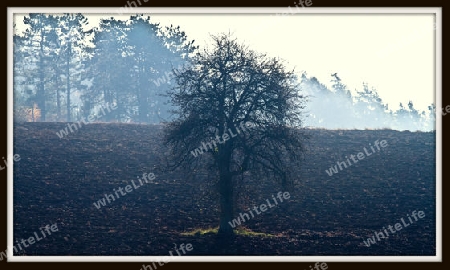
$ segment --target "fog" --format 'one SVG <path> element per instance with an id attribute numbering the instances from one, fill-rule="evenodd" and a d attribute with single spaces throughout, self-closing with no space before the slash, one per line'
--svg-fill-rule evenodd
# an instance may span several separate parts
<path id="1" fill-rule="evenodd" d="M 357 94 L 353 95 L 341 79 L 338 73 L 330 74 L 330 81 L 333 83 L 331 89 L 326 86 L 314 77 L 303 73 L 301 77 L 301 87 L 308 99 L 306 106 L 304 123 L 306 127 L 313 128 L 338 129 L 385 129 L 419 131 L 430 131 L 435 130 L 435 105 L 431 103 L 428 107 L 428 111 L 419 111 L 415 109 L 412 101 L 408 101 L 404 104 L 400 102 L 400 108 L 397 110 L 392 110 L 379 96 L 376 90 L 366 83 L 362 84 L 360 89 L 357 89 Z"/>

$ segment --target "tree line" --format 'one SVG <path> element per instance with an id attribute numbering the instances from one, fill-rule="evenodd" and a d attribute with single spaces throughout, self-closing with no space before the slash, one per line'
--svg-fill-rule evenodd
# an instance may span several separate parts
<path id="1" fill-rule="evenodd" d="M 103 117 L 103 121 L 158 123 L 172 119 L 173 108 L 168 96 L 170 89 L 174 87 L 174 71 L 179 70 L 198 54 L 198 48 L 178 26 L 163 27 L 156 23 L 151 22 L 149 16 L 134 15 L 124 21 L 112 17 L 101 19 L 98 27 L 91 27 L 87 18 L 82 14 L 69 14 L 57 15 L 35 13 L 24 16 L 25 31 L 16 31 L 13 39 L 14 53 L 14 119 L 24 121 L 77 121 L 92 114 L 96 114 L 103 104 L 117 104 L 118 109 Z M 299 81 L 308 98 L 304 122 L 306 126 L 329 128 L 347 128 L 351 129 L 382 128 L 417 130 L 434 130 L 435 113 L 436 109 L 434 103 L 429 106 L 427 111 L 418 111 L 411 100 L 406 104 L 400 103 L 400 108 L 394 111 L 382 100 L 375 89 L 364 83 L 361 90 L 352 95 L 337 73 L 332 74 L 332 85 L 330 89 L 315 78 L 304 73 L 294 79 Z"/>
<path id="2" fill-rule="evenodd" d="M 371 87 L 366 83 L 362 83 L 362 89 L 356 89 L 353 94 L 343 82 L 337 73 L 331 74 L 331 82 L 332 84 L 330 88 L 321 83 L 316 77 L 308 76 L 305 71 L 301 76 L 301 84 L 303 89 L 309 100 L 306 107 L 304 120 L 305 126 L 316 127 L 321 127 L 329 129 L 387 129 L 406 130 L 417 131 L 415 130 L 428 131 L 435 130 L 435 118 L 436 108 L 434 104 L 430 104 L 426 111 L 420 111 L 414 107 L 412 100 L 406 104 L 400 103 L 397 110 L 390 109 L 387 103 L 384 102 L 375 88 Z"/>
<path id="3" fill-rule="evenodd" d="M 118 109 L 104 117 L 104 121 L 156 123 L 169 119 L 171 107 L 167 103 L 168 99 L 164 95 L 170 86 L 168 82 L 161 83 L 161 77 L 166 77 L 172 68 L 182 66 L 188 57 L 198 48 L 194 44 L 178 26 L 162 27 L 158 24 L 151 22 L 149 16 L 135 15 L 126 20 L 120 20 L 113 18 L 101 19 L 98 27 L 91 28 L 87 18 L 81 14 L 71 14 L 55 15 L 34 13 L 24 17 L 23 23 L 28 27 L 20 33 L 17 29 L 13 39 L 14 53 L 14 119 L 29 121 L 73 121 L 97 112 L 99 107 L 104 104 L 117 104 Z"/>

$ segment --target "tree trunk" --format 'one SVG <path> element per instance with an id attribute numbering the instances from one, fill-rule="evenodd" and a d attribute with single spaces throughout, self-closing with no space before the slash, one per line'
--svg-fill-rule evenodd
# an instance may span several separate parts
<path id="1" fill-rule="evenodd" d="M 41 33 L 40 53 L 39 64 L 39 79 L 40 77 L 39 84 L 39 88 L 38 101 L 37 101 L 39 108 L 41 111 L 41 117 L 40 121 L 45 122 L 46 120 L 46 98 L 44 81 L 45 79 L 44 58 L 43 41 L 44 39 L 42 31 Z"/>
<path id="2" fill-rule="evenodd" d="M 220 219 L 219 232 L 218 230 L 219 235 L 234 235 L 233 229 L 229 223 L 233 220 L 233 196 L 232 175 L 228 171 L 228 170 L 223 173 L 221 169 L 219 184 L 220 202 Z"/>
<path id="3" fill-rule="evenodd" d="M 55 71 L 56 92 L 57 98 L 57 121 L 61 121 L 61 103 L 60 88 L 60 79 L 59 72 L 57 71 Z"/>
<path id="4" fill-rule="evenodd" d="M 71 47 L 71 43 L 70 41 L 68 45 L 67 60 L 66 72 L 67 82 L 67 122 L 70 122 L 71 120 L 71 104 L 70 97 L 71 93 L 70 88 L 70 61 Z"/>

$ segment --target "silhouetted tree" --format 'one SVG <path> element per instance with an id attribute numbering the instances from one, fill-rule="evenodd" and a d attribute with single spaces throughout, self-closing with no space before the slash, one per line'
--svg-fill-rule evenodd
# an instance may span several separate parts
<path id="1" fill-rule="evenodd" d="M 373 123 L 379 126 L 388 125 L 392 119 L 388 111 L 388 106 L 384 104 L 381 98 L 374 87 L 370 90 L 367 83 L 363 83 L 363 91 L 357 91 L 356 102 L 355 106 L 356 108 L 355 116 L 359 118 L 360 125 L 364 125 L 364 123 Z"/>
<path id="2" fill-rule="evenodd" d="M 101 19 L 99 27 L 95 29 L 93 42 L 95 45 L 94 54 L 88 64 L 88 70 L 92 76 L 92 85 L 85 92 L 82 97 L 85 116 L 95 112 L 95 107 L 106 103 L 110 104 L 117 103 L 118 109 L 104 117 L 108 120 L 115 119 L 119 121 L 124 121 L 129 118 L 131 114 L 130 101 L 133 98 L 129 90 L 130 86 L 130 75 L 131 64 L 126 57 L 128 49 L 126 38 L 128 28 L 126 21 L 112 19 Z"/>
<path id="3" fill-rule="evenodd" d="M 92 30 L 84 30 L 88 24 L 88 20 L 83 14 L 78 13 L 76 14 L 65 14 L 59 18 L 61 29 L 60 39 L 62 39 L 61 46 L 61 59 L 63 60 L 64 64 L 63 72 L 65 81 L 66 95 L 67 121 L 70 122 L 72 119 L 72 106 L 71 95 L 76 90 L 80 91 L 86 87 L 82 84 L 82 80 L 86 78 L 85 66 L 85 62 L 92 50 L 87 44 L 91 39 Z"/>
<path id="4" fill-rule="evenodd" d="M 353 99 L 351 93 L 348 89 L 346 85 L 342 83 L 341 78 L 335 73 L 331 74 L 332 78 L 331 82 L 333 83 L 332 88 L 332 95 L 329 100 L 333 104 L 327 108 L 329 108 L 328 112 L 325 112 L 326 118 L 325 116 L 327 126 L 331 128 L 342 128 L 344 125 L 348 127 L 348 125 L 353 124 L 351 120 L 354 116 L 353 107 L 354 109 Z"/>
<path id="5" fill-rule="evenodd" d="M 193 57 L 191 64 L 173 73 L 177 84 L 170 93 L 172 103 L 179 108 L 176 112 L 177 119 L 165 126 L 165 141 L 172 153 L 167 169 L 174 169 L 181 166 L 194 168 L 208 165 L 218 173 L 218 183 L 220 198 L 220 214 L 219 235 L 231 235 L 235 233 L 229 223 L 234 217 L 233 196 L 236 175 L 240 175 L 246 171 L 250 171 L 263 178 L 270 177 L 279 181 L 285 187 L 294 184 L 289 169 L 301 159 L 304 135 L 299 129 L 302 124 L 302 113 L 304 96 L 300 94 L 300 89 L 293 71 L 288 71 L 280 60 L 255 53 L 226 34 L 213 37 L 213 50 L 205 50 Z M 201 145 L 206 153 L 196 157 L 193 150 Z M 242 123 L 249 123 L 245 127 Z"/>
<path id="6" fill-rule="evenodd" d="M 338 73 L 334 73 L 330 75 L 334 78 L 330 81 L 333 83 L 332 87 L 337 94 L 340 95 L 348 97 L 351 101 L 351 92 L 348 90 L 346 85 L 342 83 L 342 82 L 341 78 L 336 74 Z"/>
<path id="7" fill-rule="evenodd" d="M 301 86 L 303 91 L 307 97 L 307 103 L 305 112 L 307 116 L 304 122 L 306 126 L 329 126 L 333 121 L 333 111 L 324 109 L 325 108 L 332 108 L 335 106 L 336 102 L 333 97 L 334 97 L 334 93 L 329 90 L 324 84 L 320 83 L 316 77 L 308 77 L 306 72 L 303 72 L 301 78 Z"/>
<path id="8" fill-rule="evenodd" d="M 435 122 L 436 120 L 436 108 L 435 104 L 432 104 L 428 106 L 428 112 L 424 114 L 426 114 L 425 118 L 425 122 L 424 127 L 425 125 L 425 130 L 429 131 L 430 130 L 435 130 L 436 128 Z M 441 113 L 440 111 L 439 113 Z"/>
<path id="9" fill-rule="evenodd" d="M 54 66 L 52 62 L 55 57 L 54 49 L 58 46 L 58 41 L 56 29 L 57 19 L 55 16 L 36 13 L 32 13 L 24 17 L 24 24 L 28 26 L 24 33 L 24 42 L 20 45 L 24 47 L 23 59 L 28 65 L 22 74 L 18 74 L 15 76 L 24 76 L 32 98 L 36 101 L 37 105 L 41 111 L 41 120 L 45 122 L 48 110 L 47 104 L 53 95 L 52 90 L 53 83 L 52 76 Z"/>
<path id="10" fill-rule="evenodd" d="M 408 108 L 404 107 L 402 103 L 400 103 L 400 107 L 395 113 L 396 127 L 400 130 L 408 130 L 413 131 L 420 130 L 421 128 L 421 113 L 417 110 L 415 109 L 412 101 L 408 101 Z"/>

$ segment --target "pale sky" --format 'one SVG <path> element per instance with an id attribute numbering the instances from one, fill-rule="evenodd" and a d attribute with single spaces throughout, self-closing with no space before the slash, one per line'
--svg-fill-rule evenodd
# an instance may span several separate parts
<path id="1" fill-rule="evenodd" d="M 372 14 L 357 15 L 353 14 L 295 14 L 289 13 L 285 15 L 251 14 L 150 14 L 152 22 L 160 22 L 163 26 L 172 24 L 181 28 L 187 35 L 189 40 L 194 39 L 201 48 L 211 43 L 210 34 L 226 33 L 231 32 L 239 41 L 244 43 L 257 52 L 264 53 L 271 57 L 279 57 L 285 60 L 290 68 L 295 68 L 299 75 L 304 70 L 311 76 L 317 77 L 321 83 L 330 86 L 331 74 L 336 72 L 351 91 L 362 90 L 362 83 L 366 82 L 371 87 L 375 87 L 382 99 L 389 104 L 390 109 L 397 109 L 400 101 L 405 105 L 411 99 L 417 109 L 426 110 L 428 105 L 435 103 L 434 64 L 435 42 L 434 15 L 422 14 L 388 14 L 384 15 Z M 113 16 L 124 20 L 129 16 L 117 16 L 114 12 L 108 15 L 93 15 L 85 14 L 93 25 L 97 25 L 100 18 Z"/>
<path id="2" fill-rule="evenodd" d="M 389 103 L 391 108 L 397 108 L 399 102 L 407 103 L 411 99 L 417 107 L 423 110 L 434 101 L 434 15 L 331 15 L 297 14 L 281 16 L 259 15 L 176 15 L 172 16 L 154 15 L 154 19 L 164 25 L 180 25 L 190 39 L 195 39 L 198 45 L 202 46 L 210 42 L 209 34 L 215 34 L 221 32 L 230 32 L 252 49 L 285 60 L 300 73 L 305 70 L 309 76 L 315 76 L 326 85 L 330 85 L 331 74 L 336 72 L 352 91 L 356 88 L 361 91 L 363 81 L 375 87 L 382 98 Z"/>

